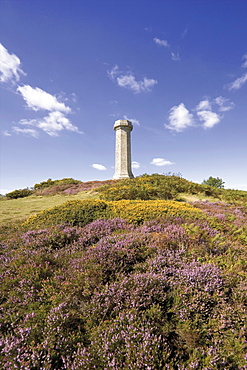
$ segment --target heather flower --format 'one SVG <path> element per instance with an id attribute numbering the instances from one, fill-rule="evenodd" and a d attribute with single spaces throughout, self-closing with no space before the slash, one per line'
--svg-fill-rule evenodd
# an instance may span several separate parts
<path id="1" fill-rule="evenodd" d="M 0 313 L 0 361 L 4 370 L 37 370 L 91 370 L 126 369 L 167 370 L 227 370 L 246 370 L 247 331 L 246 294 L 246 268 L 247 218 L 244 210 L 239 207 L 219 203 L 199 202 L 196 206 L 204 211 L 204 216 L 196 218 L 188 214 L 178 217 L 172 215 L 147 221 L 142 225 L 134 226 L 121 219 L 106 220 L 100 219 L 82 227 L 65 224 L 23 233 L 19 230 L 13 237 L 3 235 L 0 253 L 1 300 Z M 117 205 L 124 208 L 124 202 Z"/>

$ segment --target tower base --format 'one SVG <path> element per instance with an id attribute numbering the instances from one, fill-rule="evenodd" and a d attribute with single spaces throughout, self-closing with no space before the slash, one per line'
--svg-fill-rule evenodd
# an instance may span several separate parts
<path id="1" fill-rule="evenodd" d="M 134 178 L 134 176 L 131 172 L 130 176 L 129 174 L 114 174 L 114 175 L 112 179 L 115 180 L 122 179 L 131 178 L 129 179 Z"/>

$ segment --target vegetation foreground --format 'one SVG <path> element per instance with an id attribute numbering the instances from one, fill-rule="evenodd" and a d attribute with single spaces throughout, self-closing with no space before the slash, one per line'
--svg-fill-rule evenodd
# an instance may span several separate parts
<path id="1" fill-rule="evenodd" d="M 224 192 L 221 188 L 215 196 L 228 198 L 228 203 L 217 200 L 213 202 L 198 201 L 192 205 L 172 200 L 183 192 L 190 193 L 185 187 L 185 180 L 180 181 L 180 188 L 170 188 L 158 185 L 158 176 L 149 177 L 149 184 L 140 179 L 140 187 L 135 185 L 135 195 L 127 183 L 109 184 L 101 190 L 101 200 L 73 200 L 40 213 L 24 221 L 1 226 L 1 322 L 0 361 L 3 369 L 38 370 L 127 369 L 166 370 L 247 370 L 247 222 L 246 192 Z M 140 194 L 146 186 L 150 199 L 142 200 Z M 191 184 L 191 194 L 196 194 L 196 185 Z M 219 190 L 206 188 L 213 193 Z"/>

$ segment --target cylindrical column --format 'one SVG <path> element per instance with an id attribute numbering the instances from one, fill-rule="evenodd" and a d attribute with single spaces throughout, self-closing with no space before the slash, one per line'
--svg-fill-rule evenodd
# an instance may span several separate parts
<path id="1" fill-rule="evenodd" d="M 114 125 L 114 129 L 116 132 L 116 141 L 115 164 L 115 173 L 112 179 L 117 179 L 132 178 L 134 177 L 132 172 L 131 165 L 131 143 L 130 132 L 132 131 L 133 127 L 132 123 L 127 120 L 117 120 Z"/>

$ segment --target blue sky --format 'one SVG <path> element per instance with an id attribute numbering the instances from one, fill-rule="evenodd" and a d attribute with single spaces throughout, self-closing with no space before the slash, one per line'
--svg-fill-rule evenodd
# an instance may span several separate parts
<path id="1" fill-rule="evenodd" d="M 200 183 L 210 176 L 223 178 L 226 188 L 247 189 L 247 1 L 243 0 L 90 0 L 51 0 L 47 1 L 27 0 L 0 0 L 1 20 L 0 54 L 1 58 L 1 193 L 32 186 L 40 181 L 70 177 L 84 181 L 109 179 L 113 177 L 115 157 L 115 133 L 113 129 L 114 122 L 119 119 L 130 119 L 134 127 L 131 135 L 132 147 L 133 172 L 135 176 L 145 173 L 181 173 L 184 178 Z"/>

